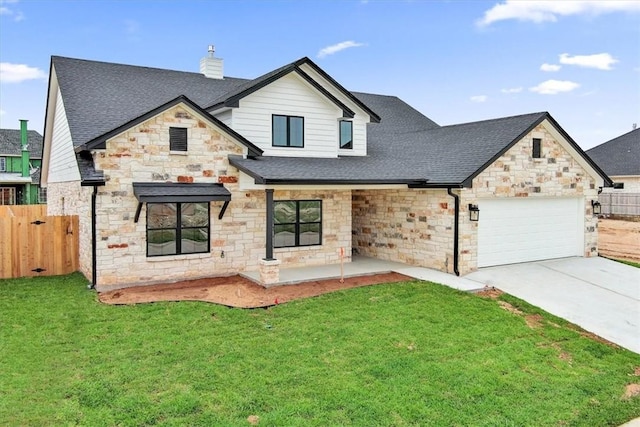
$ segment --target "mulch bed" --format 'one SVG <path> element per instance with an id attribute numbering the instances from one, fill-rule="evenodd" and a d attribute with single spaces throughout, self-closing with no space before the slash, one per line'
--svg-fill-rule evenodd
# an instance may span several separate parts
<path id="1" fill-rule="evenodd" d="M 132 287 L 99 293 L 99 300 L 104 303 L 116 305 L 146 303 L 161 301 L 201 301 L 215 303 L 231 307 L 244 308 L 257 308 L 275 305 L 298 299 L 306 298 L 340 290 L 384 283 L 391 283 L 414 280 L 412 278 L 398 273 L 387 273 L 345 278 L 342 284 L 339 279 L 330 279 L 304 282 L 299 284 L 287 285 L 265 288 L 241 276 L 217 277 L 146 286 Z"/>

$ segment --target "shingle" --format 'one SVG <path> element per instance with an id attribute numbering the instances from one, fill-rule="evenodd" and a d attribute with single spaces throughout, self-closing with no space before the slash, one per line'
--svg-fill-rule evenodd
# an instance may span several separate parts
<path id="1" fill-rule="evenodd" d="M 21 142 L 21 131 L 18 129 L 0 129 L 0 155 L 20 156 L 22 151 Z M 42 144 L 43 138 L 36 130 L 27 130 L 28 147 L 30 152 L 30 158 L 37 159 L 41 159 L 42 155 Z"/>
<path id="2" fill-rule="evenodd" d="M 636 129 L 629 132 L 586 151 L 587 154 L 610 176 L 640 175 L 640 129 Z"/>

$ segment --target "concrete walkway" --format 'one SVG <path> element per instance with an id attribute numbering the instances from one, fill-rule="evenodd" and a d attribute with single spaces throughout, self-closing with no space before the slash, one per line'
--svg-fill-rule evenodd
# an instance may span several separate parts
<path id="1" fill-rule="evenodd" d="M 475 281 L 482 285 L 492 286 L 526 301 L 623 347 L 640 354 L 640 269 L 603 258 L 579 258 L 578 257 L 484 268 L 465 276 L 464 279 Z"/>

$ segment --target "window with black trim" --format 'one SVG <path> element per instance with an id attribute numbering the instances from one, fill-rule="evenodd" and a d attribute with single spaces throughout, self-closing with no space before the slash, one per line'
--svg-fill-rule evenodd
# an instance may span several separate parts
<path id="1" fill-rule="evenodd" d="M 533 138 L 532 154 L 532 158 L 541 158 L 541 139 L 539 138 Z"/>
<path id="2" fill-rule="evenodd" d="M 291 247 L 321 245 L 322 239 L 322 202 L 319 200 L 306 200 L 294 201 L 291 200 L 287 201 L 274 201 L 274 247 L 278 248 L 285 247 Z"/>
<path id="3" fill-rule="evenodd" d="M 200 253 L 208 253 L 210 249 L 210 217 L 209 213 L 210 205 L 207 201 L 203 203 L 147 203 L 147 257 Z"/>
<path id="4" fill-rule="evenodd" d="M 169 131 L 170 141 L 170 151 L 187 151 L 187 128 L 170 127 Z"/>
<path id="5" fill-rule="evenodd" d="M 6 164 L 6 158 L 4 157 L 0 157 L 0 172 L 6 172 L 7 169 Z"/>
<path id="6" fill-rule="evenodd" d="M 293 147 L 300 148 L 304 147 L 304 118 L 296 116 L 274 115 L 272 117 L 272 145 L 275 147 Z"/>
<path id="7" fill-rule="evenodd" d="M 341 120 L 339 123 L 339 139 L 340 149 L 353 149 L 353 124 L 351 121 Z"/>

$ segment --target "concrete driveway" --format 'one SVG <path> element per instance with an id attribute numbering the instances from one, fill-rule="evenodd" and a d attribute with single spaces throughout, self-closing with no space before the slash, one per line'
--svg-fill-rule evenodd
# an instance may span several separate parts
<path id="1" fill-rule="evenodd" d="M 569 258 L 484 268 L 463 277 L 484 285 L 493 286 L 580 326 L 584 329 L 630 350 L 640 354 L 640 269 L 603 258 Z"/>

